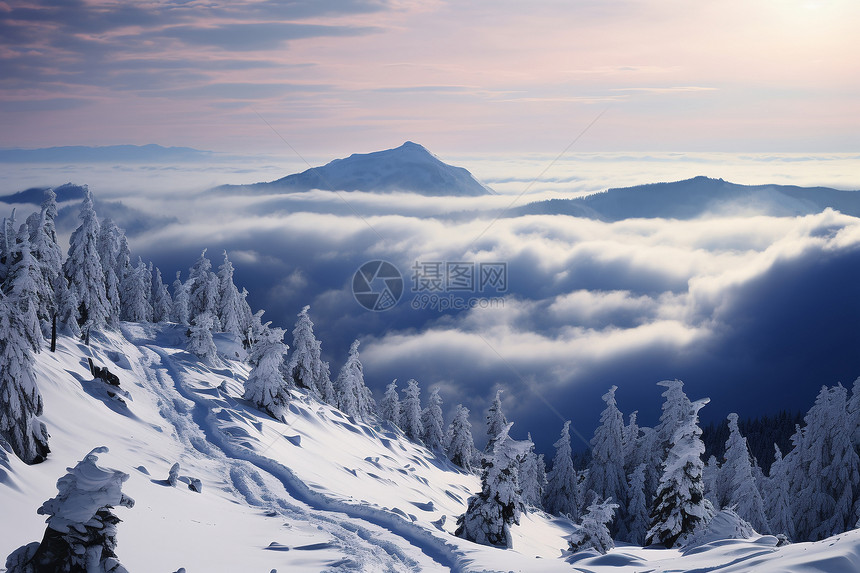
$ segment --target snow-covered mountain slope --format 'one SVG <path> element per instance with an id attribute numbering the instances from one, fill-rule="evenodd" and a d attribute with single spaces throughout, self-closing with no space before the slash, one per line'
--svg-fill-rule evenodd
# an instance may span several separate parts
<path id="1" fill-rule="evenodd" d="M 109 447 L 98 463 L 131 474 L 122 491 L 137 501 L 134 507 L 114 510 L 120 519 L 117 554 L 131 572 L 171 572 L 185 566 L 187 572 L 286 571 L 643 571 L 679 571 L 697 569 L 713 571 L 860 571 L 860 532 L 850 532 L 822 542 L 775 548 L 776 538 L 715 542 L 687 552 L 621 547 L 604 556 L 579 553 L 571 564 L 561 557 L 572 524 L 539 512 L 528 512 L 514 531 L 513 550 L 482 547 L 452 536 L 457 516 L 465 510 L 467 497 L 480 486 L 478 480 L 405 439 L 397 428 L 355 422 L 335 409 L 298 393 L 294 396 L 286 424 L 264 416 L 241 398 L 247 365 L 227 360 L 220 367 L 208 367 L 183 350 L 184 330 L 176 326 L 123 323 L 122 332 L 93 335 L 89 345 L 61 337 L 56 354 L 44 351 L 37 357 L 37 373 L 53 450 L 46 463 L 28 467 L 11 455 L 0 459 L 0 558 L 27 543 L 41 539 L 45 524 L 35 508 L 56 494 L 56 480 L 97 445 Z M 119 375 L 120 391 L 91 378 L 87 358 Z M 173 463 L 181 463 L 179 486 L 171 488 L 165 480 Z M 202 481 L 201 494 L 186 487 L 192 477 Z M 220 340 L 220 350 L 231 355 L 230 341 Z"/>
<path id="2" fill-rule="evenodd" d="M 412 142 L 406 142 L 398 148 L 364 154 L 353 154 L 346 158 L 334 160 L 324 166 L 312 168 L 300 173 L 290 175 L 272 182 L 243 186 L 226 186 L 218 189 L 229 190 L 245 189 L 257 192 L 300 192 L 315 189 L 334 191 L 360 191 L 384 193 L 397 192 L 409 192 L 427 196 L 479 196 L 493 194 L 492 190 L 480 183 L 465 169 L 444 163 L 422 146 Z"/>

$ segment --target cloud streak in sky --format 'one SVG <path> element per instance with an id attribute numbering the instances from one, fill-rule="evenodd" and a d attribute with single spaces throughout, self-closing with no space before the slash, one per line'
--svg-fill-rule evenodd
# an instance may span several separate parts
<path id="1" fill-rule="evenodd" d="M 156 143 L 231 150 L 274 150 L 280 145 L 253 113 L 261 113 L 306 151 L 340 153 L 360 148 L 383 148 L 409 138 L 446 151 L 559 150 L 608 103 L 613 109 L 581 145 L 587 149 L 673 149 L 843 150 L 856 148 L 858 128 L 856 54 L 857 36 L 848 24 L 858 16 L 858 4 L 845 0 L 822 3 L 756 0 L 679 7 L 667 2 L 533 3 L 528 5 L 482 0 L 470 3 L 361 1 L 277 2 L 251 0 L 221 4 L 160 2 L 124 3 L 89 0 L 62 2 L 6 0 L 0 13 L 0 118 L 8 127 L 0 138 L 0 146 L 36 147 L 63 144 Z M 90 104 L 72 108 L 56 105 L 59 98 Z M 238 94 L 224 86 L 249 86 Z"/>

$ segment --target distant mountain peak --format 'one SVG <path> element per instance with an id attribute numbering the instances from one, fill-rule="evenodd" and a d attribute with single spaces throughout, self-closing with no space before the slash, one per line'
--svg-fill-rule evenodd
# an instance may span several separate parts
<path id="1" fill-rule="evenodd" d="M 293 174 L 272 182 L 253 185 L 253 189 L 281 190 L 289 192 L 304 191 L 315 189 L 334 191 L 357 191 L 387 193 L 398 192 L 409 192 L 427 196 L 478 196 L 494 194 L 492 190 L 479 182 L 466 169 L 446 164 L 420 144 L 407 140 L 400 147 L 367 153 L 356 153 L 344 158 L 334 160 L 323 166 L 311 168 L 301 173 Z"/>

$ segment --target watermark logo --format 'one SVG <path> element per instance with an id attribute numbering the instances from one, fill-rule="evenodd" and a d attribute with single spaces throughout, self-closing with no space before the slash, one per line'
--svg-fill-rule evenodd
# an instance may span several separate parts
<path id="1" fill-rule="evenodd" d="M 508 282 L 507 263 L 501 262 L 436 261 L 416 261 L 412 267 L 412 292 L 419 293 L 486 293 L 499 294 L 507 292 Z"/>
<path id="2" fill-rule="evenodd" d="M 352 284 L 354 298 L 365 309 L 377 312 L 388 310 L 397 304 L 402 296 L 404 288 L 404 281 L 399 269 L 389 262 L 381 260 L 365 262 L 354 274 Z"/>
<path id="3" fill-rule="evenodd" d="M 450 310 L 466 310 L 476 308 L 499 308 L 504 306 L 504 297 L 491 295 L 504 295 L 508 289 L 508 270 L 506 262 L 433 261 L 416 261 L 411 267 L 411 291 L 414 295 L 410 307 L 416 310 L 435 310 L 439 312 Z M 377 260 L 365 263 L 355 272 L 352 285 L 354 297 L 361 306 L 372 311 L 385 311 L 396 305 L 402 296 L 405 287 L 403 276 L 394 265 L 386 261 Z"/>

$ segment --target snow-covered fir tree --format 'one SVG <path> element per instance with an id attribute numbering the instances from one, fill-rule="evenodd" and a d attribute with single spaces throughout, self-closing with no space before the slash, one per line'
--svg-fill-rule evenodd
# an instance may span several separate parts
<path id="1" fill-rule="evenodd" d="M 513 441 L 508 436 L 512 423 L 505 425 L 493 441 L 494 446 L 493 451 L 485 455 L 481 478 L 481 491 L 469 498 L 467 511 L 456 520 L 458 525 L 455 535 L 480 544 L 511 548 L 512 544 L 510 527 L 519 523 L 521 512 L 525 509 L 521 497 L 521 492 L 518 481 L 518 469 L 523 452 L 523 444 Z"/>
<path id="2" fill-rule="evenodd" d="M 784 460 L 789 466 L 796 535 L 799 540 L 818 540 L 852 528 L 858 521 L 860 505 L 855 505 L 855 490 L 860 482 L 860 461 L 852 443 L 852 430 L 849 426 L 848 417 L 847 390 L 840 385 L 830 388 L 822 386 L 815 403 L 804 418 L 804 426 L 795 440 L 795 447 Z"/>
<path id="3" fill-rule="evenodd" d="M 288 383 L 282 375 L 282 368 L 284 357 L 288 350 L 288 346 L 283 341 L 285 331 L 280 328 L 266 328 L 251 350 L 250 362 L 254 365 L 244 385 L 244 398 L 252 402 L 259 408 L 278 420 L 283 420 L 288 408 L 290 397 Z"/>
<path id="4" fill-rule="evenodd" d="M 664 398 L 661 416 L 655 431 L 664 457 L 670 448 L 676 431 L 679 427 L 687 422 L 691 402 L 683 390 L 683 382 L 677 379 L 661 381 L 657 385 L 667 389 L 660 395 Z"/>
<path id="5" fill-rule="evenodd" d="M 443 402 L 437 387 L 431 388 L 427 403 L 427 407 L 421 412 L 421 419 L 422 433 L 421 438 L 425 446 L 430 450 L 444 455 L 445 451 L 445 437 L 443 413 L 441 406 Z"/>
<path id="6" fill-rule="evenodd" d="M 255 338 L 256 328 L 261 322 L 259 318 L 254 314 L 247 300 L 249 293 L 244 287 L 240 293 L 241 300 L 242 318 L 241 325 L 243 336 L 242 341 L 246 346 L 250 346 Z M 333 395 L 329 398 L 322 397 L 328 404 L 333 404 Z"/>
<path id="7" fill-rule="evenodd" d="M 366 420 L 373 415 L 376 409 L 376 405 L 371 392 L 364 383 L 363 369 L 358 350 L 360 342 L 356 339 L 351 345 L 348 357 L 337 378 L 334 385 L 334 391 L 337 398 L 337 407 L 345 413 L 359 419 Z"/>
<path id="8" fill-rule="evenodd" d="M 19 312 L 19 322 L 21 333 L 26 339 L 34 352 L 38 352 L 42 346 L 43 336 L 41 323 L 50 319 L 48 315 L 39 317 L 37 310 L 40 306 L 47 311 L 52 297 L 49 286 L 43 283 L 43 276 L 31 252 L 28 238 L 25 233 L 21 238 L 17 246 L 18 251 L 14 255 L 14 260 L 7 276 L 3 290 L 8 293 L 11 301 L 16 305 Z"/>
<path id="9" fill-rule="evenodd" d="M 469 409 L 459 403 L 455 409 L 454 414 L 446 435 L 447 455 L 451 462 L 468 472 L 472 472 L 472 461 L 475 456 L 475 448 L 473 436 L 471 431 L 472 427 L 469 417 Z"/>
<path id="10" fill-rule="evenodd" d="M 382 399 L 379 404 L 379 415 L 380 419 L 395 425 L 399 427 L 400 419 L 400 408 L 399 395 L 397 389 L 396 379 L 388 384 Z"/>
<path id="11" fill-rule="evenodd" d="M 193 283 L 192 281 L 183 282 L 181 279 L 181 272 L 177 271 L 175 280 L 172 285 L 173 295 L 172 294 L 173 301 L 171 313 L 171 320 L 182 325 L 186 325 L 190 324 L 191 315 L 190 310 L 190 288 Z"/>
<path id="12" fill-rule="evenodd" d="M 75 289 L 79 304 L 79 320 L 81 324 L 88 324 L 95 329 L 105 326 L 109 313 L 104 281 L 104 274 L 98 251 L 98 243 L 100 227 L 93 205 L 91 193 L 87 189 L 80 211 L 80 224 L 71 235 L 68 255 L 63 267 L 64 273 L 69 282 Z"/>
<path id="13" fill-rule="evenodd" d="M 188 331 L 189 340 L 186 346 L 187 351 L 197 356 L 205 363 L 211 365 L 215 364 L 217 357 L 217 350 L 212 335 L 212 330 L 213 318 L 210 312 L 204 312 L 194 317 Z"/>
<path id="14" fill-rule="evenodd" d="M 52 189 L 48 189 L 45 193 L 45 198 L 38 213 L 34 213 L 35 219 L 34 225 L 30 230 L 30 237 L 31 253 L 36 262 L 42 276 L 41 283 L 46 286 L 45 295 L 37 309 L 37 314 L 43 322 L 43 329 L 47 331 L 48 325 L 52 320 L 58 309 L 58 300 L 55 290 L 58 277 L 62 275 L 62 252 L 58 242 L 55 225 L 57 213 L 56 196 Z"/>
<path id="15" fill-rule="evenodd" d="M 528 446 L 519 469 L 520 481 L 522 492 L 522 500 L 525 505 L 537 508 L 542 508 L 542 500 L 543 494 L 546 484 L 546 475 L 543 457 L 536 454 L 534 449 L 534 445 L 530 432 L 527 439 Z"/>
<path id="16" fill-rule="evenodd" d="M 664 399 L 662 406 L 662 411 L 658 425 L 654 428 L 640 428 L 642 435 L 637 446 L 637 459 L 634 463 L 646 463 L 646 490 L 648 497 L 649 505 L 653 504 L 654 496 L 657 492 L 662 474 L 662 467 L 668 455 L 674 433 L 685 421 L 690 405 L 690 401 L 683 390 L 683 382 L 675 379 L 658 382 L 658 386 L 665 388 L 661 395 Z"/>
<path id="17" fill-rule="evenodd" d="M 601 502 L 589 505 L 575 531 L 567 537 L 570 551 L 574 553 L 588 549 L 593 549 L 601 554 L 605 554 L 611 549 L 615 547 L 609 527 L 615 516 L 615 510 L 620 506 L 608 498 Z"/>
<path id="18" fill-rule="evenodd" d="M 36 231 L 31 237 L 34 255 L 40 263 L 45 273 L 45 279 L 48 284 L 53 284 L 55 278 L 62 273 L 62 253 L 57 236 L 55 223 L 58 212 L 56 200 L 56 195 L 52 189 L 46 189 L 45 198 L 41 206 L 39 221 L 39 225 Z"/>
<path id="19" fill-rule="evenodd" d="M 649 525 L 649 511 L 645 487 L 645 464 L 643 463 L 636 467 L 630 475 L 628 481 L 628 499 L 626 515 L 623 525 L 623 534 L 622 539 L 631 543 L 638 545 L 644 544 Z"/>
<path id="20" fill-rule="evenodd" d="M 775 534 L 784 534 L 790 539 L 795 538 L 794 521 L 794 513 L 792 509 L 792 501 L 790 497 L 790 484 L 786 465 L 778 445 L 774 444 L 775 452 L 775 457 L 770 469 L 770 474 L 766 482 L 765 496 L 767 516 L 771 531 Z"/>
<path id="21" fill-rule="evenodd" d="M 243 327 L 244 316 L 242 303 L 245 301 L 234 283 L 234 269 L 226 250 L 223 253 L 224 259 L 218 270 L 217 275 L 219 283 L 219 298 L 217 306 L 221 329 L 235 336 L 237 340 L 242 340 L 245 334 Z"/>
<path id="22" fill-rule="evenodd" d="M 148 321 L 152 322 L 152 307 L 153 299 L 152 297 L 154 284 L 153 275 L 153 270 L 154 266 L 151 260 L 146 265 L 142 273 L 144 277 L 144 281 L 147 286 L 145 293 L 146 300 L 149 311 Z"/>
<path id="23" fill-rule="evenodd" d="M 726 496 L 719 491 L 720 482 L 719 477 L 720 470 L 718 462 L 715 456 L 711 455 L 705 464 L 703 470 L 703 483 L 705 496 L 717 510 L 725 505 L 724 501 Z"/>
<path id="24" fill-rule="evenodd" d="M 556 449 L 552 467 L 547 476 L 547 484 L 543 502 L 544 509 L 551 514 L 564 515 L 574 520 L 578 519 L 580 508 L 582 504 L 578 481 L 578 476 L 573 464 L 570 437 L 570 421 L 566 421 L 562 430 L 560 439 L 553 444 Z"/>
<path id="25" fill-rule="evenodd" d="M 622 452 L 624 459 L 625 474 L 629 475 L 635 467 L 644 462 L 640 457 L 640 453 L 638 448 L 638 444 L 642 434 L 638 425 L 638 411 L 633 411 L 629 416 L 627 426 L 625 424 L 622 439 Z"/>
<path id="26" fill-rule="evenodd" d="M 600 423 L 591 441 L 591 458 L 588 475 L 586 482 L 586 489 L 595 492 L 599 499 L 611 498 L 616 501 L 626 502 L 626 476 L 624 470 L 623 444 L 624 430 L 623 417 L 616 404 L 615 395 L 617 388 L 614 384 L 602 398 L 606 404 L 600 418 Z"/>
<path id="27" fill-rule="evenodd" d="M 298 319 L 292 333 L 293 337 L 292 351 L 286 370 L 288 379 L 294 384 L 299 387 L 308 389 L 318 397 L 324 398 L 328 391 L 327 386 L 331 383 L 327 373 L 323 367 L 323 362 L 321 356 L 321 344 L 316 338 L 313 331 L 313 324 L 308 313 L 310 307 L 306 305 L 298 315 Z"/>
<path id="28" fill-rule="evenodd" d="M 14 227 L 15 223 L 15 215 L 16 211 L 13 207 L 10 217 L 4 217 L 2 223 L 2 228 L 0 228 L 0 278 L 5 280 L 12 256 L 15 250 L 16 240 L 16 235 Z"/>
<path id="29" fill-rule="evenodd" d="M 741 518 L 747 521 L 760 533 L 769 533 L 770 529 L 765 513 L 763 501 L 753 473 L 747 441 L 740 433 L 737 413 L 730 413 L 728 417 L 729 438 L 726 443 L 724 461 L 720 468 L 718 475 L 718 491 L 725 492 L 726 496 L 725 506 L 732 507 Z"/>
<path id="30" fill-rule="evenodd" d="M 190 269 L 189 274 L 190 289 L 189 294 L 189 310 L 191 320 L 199 314 L 208 313 L 212 316 L 212 328 L 215 332 L 220 329 L 220 323 L 218 319 L 219 282 L 217 276 L 211 270 L 211 262 L 206 256 L 206 249 L 203 250 L 200 256 Z"/>
<path id="31" fill-rule="evenodd" d="M 163 280 L 161 271 L 156 266 L 155 271 L 155 278 L 152 293 L 152 300 L 153 322 L 160 323 L 169 322 L 171 317 L 173 302 L 167 287 Z"/>
<path id="32" fill-rule="evenodd" d="M 848 423 L 852 438 L 852 442 L 856 450 L 860 453 L 860 376 L 853 383 L 850 398 L 848 402 Z"/>
<path id="33" fill-rule="evenodd" d="M 409 439 L 416 442 L 420 441 L 423 433 L 423 428 L 421 417 L 420 388 L 418 382 L 414 379 L 407 380 L 407 386 L 403 391 L 404 397 L 401 403 L 401 409 L 400 427 Z"/>
<path id="34" fill-rule="evenodd" d="M 336 396 L 333 383 L 331 379 L 330 368 L 328 361 L 320 361 L 320 376 L 316 383 L 322 399 L 326 403 L 332 405 L 336 405 Z M 321 354 L 321 345 L 320 341 L 317 341 L 317 353 Z"/>
<path id="35" fill-rule="evenodd" d="M 22 317 L 15 300 L 0 293 L 0 433 L 12 447 L 15 454 L 27 464 L 33 464 L 44 460 L 49 451 L 47 431 L 43 423 L 35 419 L 42 414 L 43 404 L 36 382 L 34 367 L 33 347 L 23 334 L 26 328 L 22 323 Z"/>
<path id="36" fill-rule="evenodd" d="M 64 334 L 68 336 L 77 337 L 81 334 L 78 321 L 79 316 L 78 313 L 79 305 L 75 287 L 70 287 L 65 277 L 61 274 L 55 281 L 54 291 L 57 302 L 57 329 L 59 334 Z"/>
<path id="37" fill-rule="evenodd" d="M 100 225 L 98 244 L 99 256 L 105 279 L 105 290 L 107 299 L 108 317 L 108 323 L 113 327 L 117 327 L 122 313 L 122 282 L 125 277 L 126 270 L 119 262 L 121 243 L 121 237 L 125 235 L 110 218 L 106 218 Z"/>
<path id="38" fill-rule="evenodd" d="M 485 447 L 485 452 L 492 452 L 494 445 L 492 443 L 496 436 L 500 435 L 501 430 L 507 425 L 507 420 L 502 408 L 501 395 L 502 391 L 500 388 L 496 393 L 493 401 L 488 411 L 486 419 L 487 421 L 487 433 L 488 441 Z"/>
<path id="39" fill-rule="evenodd" d="M 46 501 L 36 512 L 48 516 L 46 530 L 41 542 L 35 542 L 20 548 L 11 554 L 7 560 L 7 573 L 39 573 L 47 571 L 77 573 L 128 573 L 117 558 L 117 525 L 121 520 L 111 511 L 118 506 L 132 508 L 135 501 L 122 492 L 122 484 L 129 478 L 128 474 L 98 466 L 98 454 L 108 452 L 105 446 L 93 450 L 73 468 L 68 468 L 68 473 L 57 481 L 58 495 Z"/>
<path id="40" fill-rule="evenodd" d="M 123 279 L 121 287 L 121 297 L 122 305 L 121 316 L 123 320 L 134 322 L 150 322 L 152 315 L 152 309 L 148 300 L 151 289 L 151 283 L 147 280 L 148 274 L 147 265 L 139 258 L 136 266 L 128 271 Z"/>
<path id="41" fill-rule="evenodd" d="M 24 234 L 16 246 L 17 250 L 12 256 L 12 262 L 3 286 L 3 291 L 9 294 L 16 303 L 22 315 L 22 323 L 26 328 L 25 335 L 35 349 L 41 347 L 43 325 L 49 324 L 52 316 L 51 309 L 53 305 L 53 290 L 51 286 L 44 283 L 44 278 L 37 261 L 32 254 L 28 237 Z"/>
<path id="42" fill-rule="evenodd" d="M 116 273 L 120 283 L 125 276 L 132 268 L 130 249 L 128 241 L 124 231 L 120 229 L 118 240 L 119 242 L 119 248 L 116 257 L 115 266 Z"/>
<path id="43" fill-rule="evenodd" d="M 671 548 L 680 537 L 692 533 L 699 524 L 710 517 L 712 512 L 704 497 L 704 487 L 702 479 L 704 445 L 701 440 L 701 429 L 698 424 L 698 412 L 710 400 L 706 398 L 691 403 L 685 418 L 673 434 L 667 458 L 663 465 L 663 472 L 651 515 L 651 526 L 646 536 L 646 544 L 658 543 Z"/>
<path id="44" fill-rule="evenodd" d="M 637 444 L 635 458 L 641 463 L 645 463 L 645 490 L 648 501 L 649 508 L 651 507 L 654 495 L 656 494 L 662 474 L 661 470 L 662 462 L 656 429 L 648 427 L 640 427 L 641 436 Z"/>

